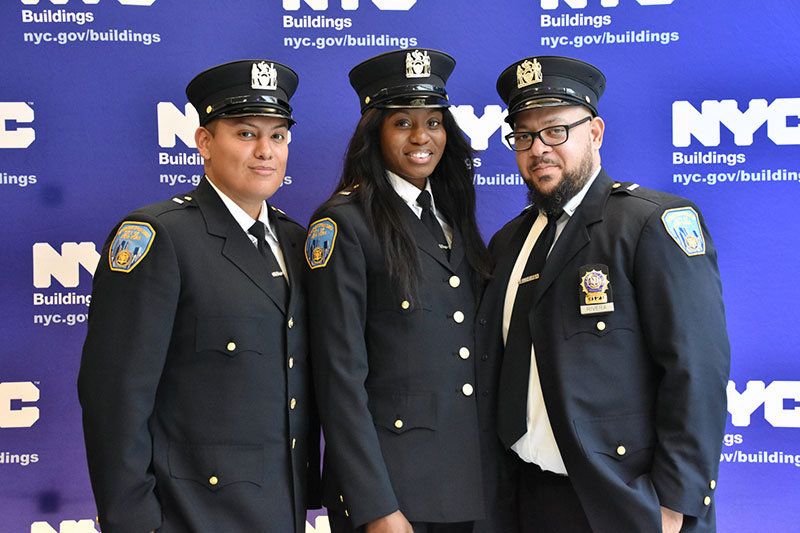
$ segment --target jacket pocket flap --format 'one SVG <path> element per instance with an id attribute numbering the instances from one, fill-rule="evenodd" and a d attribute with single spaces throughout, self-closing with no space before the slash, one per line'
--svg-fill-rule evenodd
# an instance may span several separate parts
<path id="1" fill-rule="evenodd" d="M 254 351 L 261 354 L 268 344 L 266 336 L 268 329 L 266 320 L 258 317 L 246 316 L 219 316 L 217 317 L 198 317 L 196 328 L 196 348 L 197 352 L 206 351 L 216 351 L 224 353 L 230 356 L 234 356 L 246 351 Z"/>
<path id="2" fill-rule="evenodd" d="M 599 453 L 620 461 L 624 460 L 632 454 L 641 450 L 654 447 L 656 440 L 652 417 L 645 413 L 629 414 L 595 418 L 586 420 L 578 420 L 574 422 L 576 431 L 585 455 L 590 458 L 592 453 Z"/>
<path id="3" fill-rule="evenodd" d="M 215 491 L 227 485 L 239 482 L 249 482 L 259 486 L 263 484 L 264 454 L 263 445 L 207 445 L 170 442 L 168 456 L 170 474 L 173 478 L 191 480 L 201 484 L 210 490 Z"/>
<path id="4" fill-rule="evenodd" d="M 372 414 L 374 424 L 399 434 L 411 429 L 418 428 L 436 429 L 436 396 L 430 392 L 419 392 L 376 390 L 369 390 L 369 408 Z"/>

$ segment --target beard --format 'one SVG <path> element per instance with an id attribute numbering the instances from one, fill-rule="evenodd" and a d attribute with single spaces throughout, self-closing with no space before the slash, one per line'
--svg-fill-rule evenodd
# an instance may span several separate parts
<path id="1" fill-rule="evenodd" d="M 548 215 L 558 214 L 567 202 L 582 189 L 591 176 L 592 172 L 593 162 L 591 150 L 588 146 L 578 166 L 570 170 L 563 170 L 562 180 L 552 192 L 545 194 L 540 192 L 532 182 L 525 181 L 528 190 L 528 200 L 538 209 L 543 211 Z M 533 162 L 532 166 L 536 166 L 541 160 Z"/>

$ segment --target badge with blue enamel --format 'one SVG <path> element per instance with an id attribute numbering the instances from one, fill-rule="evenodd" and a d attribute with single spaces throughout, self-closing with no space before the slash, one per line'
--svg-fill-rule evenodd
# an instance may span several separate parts
<path id="1" fill-rule="evenodd" d="M 151 225 L 143 222 L 125 221 L 120 226 L 111 244 L 109 251 L 109 263 L 111 271 L 129 273 L 142 261 L 149 251 L 155 236 L 155 232 Z"/>
<path id="2" fill-rule="evenodd" d="M 579 291 L 580 311 L 581 315 L 590 315 L 610 313 L 614 311 L 613 295 L 610 283 L 608 266 L 603 264 L 588 264 L 579 267 Z"/>
<path id="3" fill-rule="evenodd" d="M 690 207 L 683 207 L 666 210 L 662 215 L 661 219 L 668 233 L 681 249 L 685 252 L 687 256 L 695 256 L 705 254 L 705 242 L 703 233 L 700 226 L 699 217 L 696 211 Z"/>
<path id="4" fill-rule="evenodd" d="M 309 228 L 305 246 L 305 253 L 308 265 L 312 269 L 325 267 L 332 253 L 337 233 L 337 225 L 331 218 L 323 218 L 313 223 Z"/>

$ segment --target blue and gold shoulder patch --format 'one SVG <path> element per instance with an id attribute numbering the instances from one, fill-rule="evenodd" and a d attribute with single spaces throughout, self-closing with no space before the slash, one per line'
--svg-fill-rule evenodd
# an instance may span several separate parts
<path id="1" fill-rule="evenodd" d="M 109 257 L 110 269 L 113 271 L 129 273 L 142 261 L 149 251 L 155 236 L 155 231 L 148 223 L 132 221 L 125 221 L 119 228 L 110 246 Z"/>
<path id="2" fill-rule="evenodd" d="M 705 242 L 703 233 L 700 226 L 699 217 L 696 211 L 690 207 L 684 207 L 666 210 L 662 215 L 662 221 L 668 233 L 683 251 L 689 256 L 705 255 Z"/>
<path id="3" fill-rule="evenodd" d="M 309 228 L 305 245 L 305 253 L 308 264 L 311 269 L 325 267 L 332 253 L 337 233 L 337 225 L 331 218 L 323 218 L 313 223 Z"/>

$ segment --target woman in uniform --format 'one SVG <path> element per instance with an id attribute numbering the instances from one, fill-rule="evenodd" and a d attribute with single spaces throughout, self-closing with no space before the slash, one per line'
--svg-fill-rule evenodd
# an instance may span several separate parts
<path id="1" fill-rule="evenodd" d="M 471 149 L 447 107 L 445 83 L 456 63 L 450 56 L 432 49 L 390 51 L 360 63 L 350 73 L 350 81 L 360 99 L 362 115 L 347 150 L 341 179 L 333 195 L 314 214 L 307 238 L 311 349 L 316 391 L 326 444 L 324 468 L 324 503 L 328 508 L 332 532 L 468 532 L 481 520 L 485 531 L 502 531 L 488 522 L 497 478 L 495 459 L 500 455 L 494 424 L 496 370 L 491 362 L 481 362 L 473 352 L 473 323 L 476 299 L 490 270 L 489 257 L 476 225 Z"/>

